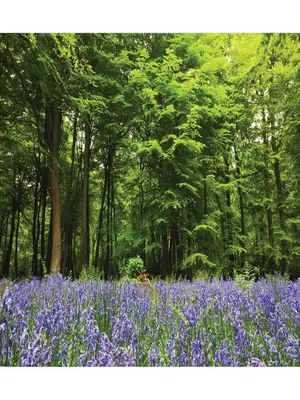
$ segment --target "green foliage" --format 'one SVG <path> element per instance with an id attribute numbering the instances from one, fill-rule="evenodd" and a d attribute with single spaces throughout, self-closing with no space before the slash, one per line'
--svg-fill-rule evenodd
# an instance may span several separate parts
<path id="1" fill-rule="evenodd" d="M 91 265 L 89 266 L 84 266 L 80 274 L 79 280 L 81 282 L 93 280 L 93 281 L 97 281 L 101 279 L 103 279 L 103 274 L 101 271 L 97 270 L 92 266 Z"/>
<path id="2" fill-rule="evenodd" d="M 144 266 L 144 265 L 143 261 L 139 255 L 136 257 L 132 257 L 134 258 L 129 259 L 125 267 L 121 272 L 122 275 L 129 278 L 136 278 L 137 275 L 143 270 Z"/>
<path id="3" fill-rule="evenodd" d="M 247 291 L 249 291 L 255 281 L 255 280 L 259 278 L 259 268 L 251 266 L 248 262 L 245 262 L 245 264 L 243 268 L 234 271 L 234 281 L 238 287 Z"/>

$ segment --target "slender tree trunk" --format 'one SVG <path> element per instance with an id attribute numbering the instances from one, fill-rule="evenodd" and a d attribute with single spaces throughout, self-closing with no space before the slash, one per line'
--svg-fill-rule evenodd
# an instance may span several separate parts
<path id="1" fill-rule="evenodd" d="M 110 227 L 111 221 L 110 219 L 111 215 L 111 172 L 112 161 L 110 157 L 108 161 L 107 178 L 107 205 L 106 226 L 106 259 L 104 271 L 104 276 L 106 280 L 111 278 L 112 274 L 111 265 L 111 231 Z"/>
<path id="2" fill-rule="evenodd" d="M 227 266 L 227 255 L 226 257 L 227 249 L 227 239 L 225 222 L 224 213 L 225 215 L 221 202 L 220 197 L 217 193 L 216 196 L 216 200 L 220 213 L 220 220 L 222 239 L 222 257 L 222 266 L 224 270 Z"/>
<path id="3" fill-rule="evenodd" d="M 177 271 L 178 265 L 178 251 L 179 239 L 178 228 L 177 224 L 174 220 L 171 225 L 170 244 L 169 254 L 170 258 L 169 262 L 170 264 L 170 269 L 173 271 Z"/>
<path id="4" fill-rule="evenodd" d="M 72 248 L 72 274 L 73 280 L 75 277 L 79 278 L 79 274 L 77 272 L 77 259 L 76 248 L 77 230 L 77 226 L 75 226 L 74 229 L 73 239 Z"/>
<path id="5" fill-rule="evenodd" d="M 100 266 L 99 263 L 100 249 L 101 233 L 103 222 L 103 218 L 105 203 L 106 193 L 107 189 L 108 175 L 108 171 L 107 167 L 108 163 L 105 165 L 104 186 L 102 196 L 101 204 L 100 208 L 98 221 L 97 238 L 96 243 L 95 256 L 94 265 L 97 270 Z"/>
<path id="6" fill-rule="evenodd" d="M 228 273 L 231 278 L 233 275 L 234 268 L 235 264 L 235 258 L 233 253 L 232 252 L 233 239 L 232 222 L 231 196 L 230 189 L 226 189 L 226 225 L 227 233 L 226 248 L 226 252 L 228 255 Z M 230 173 L 229 160 L 225 159 L 226 172 L 225 173 L 225 183 L 228 184 L 230 183 Z"/>
<path id="7" fill-rule="evenodd" d="M 116 267 L 116 263 L 114 262 L 113 261 L 114 250 L 117 245 L 116 221 L 115 216 L 116 216 L 115 197 L 115 189 L 114 174 L 112 174 L 111 179 L 111 248 L 112 268 L 112 275 L 114 279 L 117 279 L 119 275 L 118 276 L 118 271 Z"/>
<path id="8" fill-rule="evenodd" d="M 46 216 L 47 198 L 47 194 L 49 183 L 49 177 L 50 173 L 49 169 L 47 165 L 47 155 L 45 154 L 48 147 L 48 138 L 50 138 L 51 132 L 51 109 L 48 105 L 45 108 L 45 115 L 44 136 L 43 143 L 44 149 L 42 170 L 41 177 L 42 177 L 41 184 L 41 201 L 40 199 L 41 207 L 41 234 L 40 257 L 40 267 L 39 265 L 40 272 L 40 276 L 43 276 L 45 264 L 47 267 L 47 260 L 45 252 L 45 244 Z"/>
<path id="9" fill-rule="evenodd" d="M 87 266 L 89 265 L 89 256 L 90 252 L 89 245 L 89 169 L 90 153 L 91 133 L 91 129 L 90 122 L 88 119 L 85 123 L 85 140 L 84 163 L 84 172 L 83 195 L 82 223 L 81 251 L 82 249 L 81 260 L 81 270 L 84 265 Z"/>
<path id="10" fill-rule="evenodd" d="M 277 193 L 277 206 L 280 225 L 280 228 L 284 235 L 286 234 L 285 218 L 284 207 L 284 197 L 285 197 L 282 184 L 279 159 L 277 158 L 278 152 L 275 136 L 275 131 L 274 133 L 275 127 L 274 117 L 270 112 L 271 120 L 271 129 L 272 135 L 271 140 L 271 144 L 273 155 L 275 156 L 275 160 L 273 164 Z M 288 265 L 288 253 L 289 255 L 287 242 L 284 238 L 281 241 L 281 251 L 282 255 L 280 263 L 281 271 L 282 275 L 286 272 Z"/>
<path id="11" fill-rule="evenodd" d="M 169 253 L 168 232 L 168 226 L 169 224 L 167 222 L 162 224 L 161 238 L 162 238 L 162 274 L 164 278 L 171 274 L 171 269 L 169 259 Z M 162 178 L 161 185 L 164 190 L 167 190 L 168 186 L 167 166 L 165 161 L 163 161 L 162 164 Z M 165 212 L 165 219 L 167 220 L 169 219 L 169 215 Z"/>
<path id="12" fill-rule="evenodd" d="M 3 268 L 2 275 L 5 278 L 9 276 L 9 271 L 11 256 L 13 243 L 15 227 L 15 219 L 17 210 L 16 197 L 15 199 L 16 191 L 16 171 L 14 168 L 13 173 L 13 181 L 12 202 L 12 209 L 10 231 L 8 246 L 6 252 Z"/>
<path id="13" fill-rule="evenodd" d="M 19 277 L 18 276 L 18 240 L 19 236 L 20 218 L 20 202 L 18 206 L 17 219 L 16 233 L 15 240 L 15 260 L 14 264 L 15 268 L 15 278 Z"/>
<path id="14" fill-rule="evenodd" d="M 162 245 L 163 253 L 162 268 L 163 266 L 162 273 L 163 277 L 165 278 L 170 275 L 169 253 L 168 236 L 168 231 L 167 226 L 164 222 L 162 228 Z"/>
<path id="15" fill-rule="evenodd" d="M 9 222 L 10 216 L 8 215 L 6 215 L 4 227 L 2 233 L 1 239 L 4 238 L 3 243 L 2 259 L 1 266 L 1 274 L 0 276 L 3 277 L 3 273 L 4 267 L 5 259 L 7 248 L 8 235 L 9 227 Z"/>
<path id="16" fill-rule="evenodd" d="M 51 134 L 50 147 L 52 155 L 51 187 L 51 196 L 52 218 L 52 242 L 51 265 L 51 274 L 56 274 L 60 271 L 61 251 L 61 234 L 60 211 L 59 184 L 59 169 L 58 165 L 59 149 L 60 133 L 61 117 L 60 112 L 58 106 L 58 101 L 54 100 L 52 104 L 52 113 Z"/>
<path id="17" fill-rule="evenodd" d="M 7 216 L 4 212 L 1 216 L 0 231 L 0 247 L 1 249 L 2 239 L 4 236 L 4 234 L 7 228 L 8 217 Z"/>
<path id="18" fill-rule="evenodd" d="M 34 276 L 37 276 L 38 272 L 38 248 L 37 233 L 37 229 L 38 207 L 38 199 L 39 177 L 39 173 L 37 169 L 36 174 L 36 178 L 34 196 L 34 203 L 33 216 L 32 237 L 33 250 L 32 263 L 32 272 Z M 38 168 L 37 161 L 36 163 L 36 168 Z"/>
<path id="19" fill-rule="evenodd" d="M 204 215 L 207 215 L 208 211 L 208 201 L 207 188 L 207 184 L 205 179 L 204 181 L 203 193 L 204 205 L 204 210 L 203 208 Z"/>
<path id="20" fill-rule="evenodd" d="M 144 206 L 145 198 L 144 191 L 143 182 L 142 178 L 139 185 L 140 193 L 140 230 L 142 235 L 144 236 Z M 146 265 L 146 253 L 145 251 L 146 243 L 145 239 L 144 239 L 140 247 L 140 252 L 142 256 L 141 258 L 142 258 L 144 265 Z M 143 173 L 144 168 L 144 164 L 142 163 L 140 163 L 140 172 Z"/>
<path id="21" fill-rule="evenodd" d="M 42 180 L 41 191 L 41 235 L 40 256 L 40 276 L 43 276 L 44 268 L 45 265 L 47 265 L 47 260 L 45 252 L 45 242 L 46 218 L 47 196 L 47 192 L 49 180 L 49 170 L 45 165 L 43 168 Z"/>
<path id="22" fill-rule="evenodd" d="M 64 233 L 65 237 L 64 244 L 63 260 L 62 265 L 62 271 L 63 275 L 68 275 L 70 270 L 70 264 L 72 261 L 72 243 L 73 223 L 70 219 L 71 204 L 71 200 L 73 184 L 73 180 L 75 159 L 75 151 L 77 136 L 77 115 L 75 115 L 74 123 L 73 128 L 73 135 L 71 157 L 71 166 L 67 191 L 65 211 L 64 216 L 65 214 Z"/>
<path id="23" fill-rule="evenodd" d="M 269 146 L 269 141 L 266 133 L 264 130 L 263 135 L 263 140 L 265 147 L 265 162 L 264 177 L 265 191 L 266 199 L 268 200 L 266 214 L 267 212 L 267 218 L 268 234 L 269 244 L 273 253 L 274 245 L 273 219 L 271 203 L 271 192 L 269 175 L 267 154 Z M 272 253 L 269 257 L 268 266 L 269 264 L 269 272 L 274 272 L 276 267 L 275 262 L 275 258 Z M 263 109 L 263 119 L 264 125 L 266 122 L 265 113 Z"/>
<path id="24" fill-rule="evenodd" d="M 243 248 L 245 248 L 245 234 L 246 236 L 245 227 L 245 217 L 244 198 L 244 194 L 240 184 L 238 182 L 238 187 L 237 187 L 239 199 L 240 213 L 240 225 L 241 233 L 242 239 L 241 237 L 240 243 Z M 237 148 L 234 144 L 234 149 L 236 161 L 236 168 L 237 178 L 241 180 L 240 159 L 237 150 Z M 246 253 L 242 252 L 240 258 L 240 262 L 241 266 L 243 266 L 245 262 L 245 254 Z"/>
<path id="25" fill-rule="evenodd" d="M 50 215 L 50 220 L 49 224 L 48 233 L 47 251 L 46 264 L 47 270 L 47 274 L 50 274 L 51 272 L 51 261 L 53 242 L 52 224 L 53 225 L 52 211 Z"/>

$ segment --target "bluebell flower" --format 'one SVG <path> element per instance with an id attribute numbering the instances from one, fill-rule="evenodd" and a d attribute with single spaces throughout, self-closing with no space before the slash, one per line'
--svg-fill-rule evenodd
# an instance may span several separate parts
<path id="1" fill-rule="evenodd" d="M 266 366 L 260 359 L 256 358 L 251 358 L 249 366 L 254 367 L 264 367 Z"/>

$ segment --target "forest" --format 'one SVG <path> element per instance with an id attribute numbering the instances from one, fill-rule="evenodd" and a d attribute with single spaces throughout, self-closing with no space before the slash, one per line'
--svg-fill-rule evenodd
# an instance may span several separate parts
<path id="1" fill-rule="evenodd" d="M 86 271 L 91 271 L 105 280 L 118 280 L 130 259 L 139 256 L 148 274 L 164 278 L 233 278 L 236 273 L 250 267 L 260 278 L 276 272 L 295 281 L 300 275 L 300 34 L 152 34 L 148 33 L 104 34 L 21 34 L 0 34 L 0 278 L 16 279 L 60 274 L 64 277 L 78 278 Z"/>

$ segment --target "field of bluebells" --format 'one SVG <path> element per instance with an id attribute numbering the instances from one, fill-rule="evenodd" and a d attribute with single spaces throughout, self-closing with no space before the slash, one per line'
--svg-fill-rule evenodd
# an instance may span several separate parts
<path id="1" fill-rule="evenodd" d="M 9 284 L 0 280 L 0 366 L 300 366 L 300 282 L 284 282 L 278 278 L 271 282 L 264 280 L 257 281 L 249 290 L 241 289 L 231 281 L 213 281 L 209 283 L 203 281 L 168 283 L 160 281 L 148 286 L 130 282 L 115 283 L 90 281 L 85 282 L 73 281 L 57 276 L 39 280 L 23 281 Z"/>

